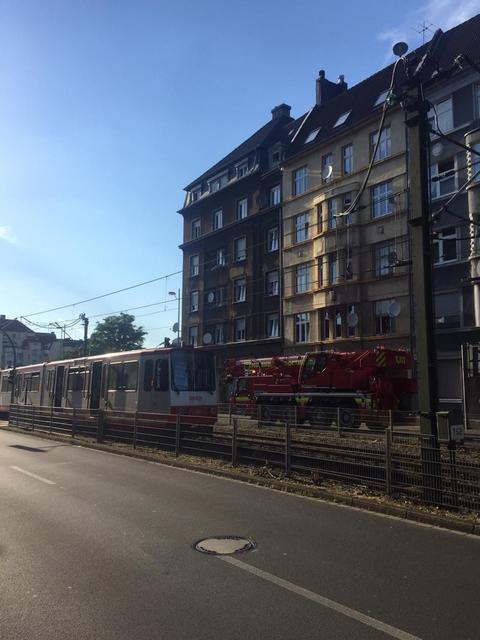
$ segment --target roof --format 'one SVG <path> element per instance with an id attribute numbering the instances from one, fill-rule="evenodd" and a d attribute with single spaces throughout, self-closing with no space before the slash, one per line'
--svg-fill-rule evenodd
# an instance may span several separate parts
<path id="1" fill-rule="evenodd" d="M 197 184 L 203 181 L 208 177 L 212 177 L 236 162 L 242 159 L 260 147 L 269 143 L 274 136 L 274 134 L 284 127 L 287 123 L 294 122 L 293 118 L 283 115 L 271 120 L 264 125 L 251 136 L 222 159 L 197 178 L 184 188 L 187 191 Z"/>
<path id="2" fill-rule="evenodd" d="M 288 158 L 306 150 L 309 146 L 313 147 L 371 117 L 376 113 L 381 114 L 381 105 L 373 108 L 380 94 L 389 88 L 394 64 L 391 64 L 337 96 L 327 101 L 324 105 L 314 106 L 300 132 L 286 153 Z M 445 69 L 451 66 L 458 55 L 462 53 L 474 60 L 480 59 L 480 14 L 445 32 L 442 37 L 438 48 L 435 54 L 440 69 Z M 412 59 L 414 55 L 419 61 L 426 50 L 429 42 L 408 54 L 407 59 Z M 396 77 L 396 84 L 404 82 L 406 78 L 403 65 L 398 65 Z M 334 126 L 339 116 L 351 111 L 344 124 L 334 128 Z M 313 140 L 306 144 L 306 140 L 309 134 L 317 128 L 321 128 Z"/>
<path id="3" fill-rule="evenodd" d="M 3 329 L 8 332 L 27 333 L 31 334 L 36 333 L 31 329 L 18 320 L 16 319 L 10 319 L 6 318 L 0 322 L 0 329 Z"/>

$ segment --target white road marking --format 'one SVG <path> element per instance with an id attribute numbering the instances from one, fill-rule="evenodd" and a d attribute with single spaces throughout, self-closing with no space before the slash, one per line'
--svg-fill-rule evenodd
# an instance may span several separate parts
<path id="1" fill-rule="evenodd" d="M 421 640 L 421 639 L 406 632 L 337 602 L 267 572 L 250 565 L 230 556 L 217 556 L 217 558 L 278 586 L 343 615 L 382 632 L 398 640 Z"/>
<path id="2" fill-rule="evenodd" d="M 43 477 L 36 474 L 23 469 L 16 466 L 11 466 L 9 468 L 17 471 L 42 482 L 49 485 L 55 485 L 56 483 Z"/>

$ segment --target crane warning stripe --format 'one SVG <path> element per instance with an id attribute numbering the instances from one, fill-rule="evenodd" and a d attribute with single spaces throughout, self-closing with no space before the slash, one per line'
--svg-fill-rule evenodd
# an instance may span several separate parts
<path id="1" fill-rule="evenodd" d="M 380 366 L 385 367 L 386 365 L 386 356 L 385 352 L 381 352 L 376 354 L 376 360 L 377 366 Z"/>

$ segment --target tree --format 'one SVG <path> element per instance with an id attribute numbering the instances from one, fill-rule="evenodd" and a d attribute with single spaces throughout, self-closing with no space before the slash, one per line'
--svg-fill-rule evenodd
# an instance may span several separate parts
<path id="1" fill-rule="evenodd" d="M 125 313 L 107 317 L 102 321 L 97 324 L 89 339 L 89 353 L 92 355 L 137 349 L 142 347 L 146 333 L 142 327 L 137 327 L 133 324 L 135 316 Z"/>

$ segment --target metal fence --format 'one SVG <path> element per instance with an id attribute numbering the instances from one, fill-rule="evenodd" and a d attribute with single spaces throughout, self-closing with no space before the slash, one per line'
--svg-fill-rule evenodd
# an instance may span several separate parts
<path id="1" fill-rule="evenodd" d="M 234 465 L 246 465 L 281 470 L 285 476 L 300 475 L 318 484 L 326 480 L 357 485 L 395 497 L 457 510 L 480 512 L 480 449 L 474 444 L 453 449 L 420 436 L 410 417 L 384 412 L 354 414 L 355 426 L 345 426 L 341 410 L 331 409 L 323 413 L 323 423 L 296 422 L 296 413 L 285 414 L 285 408 L 278 408 L 278 414 L 268 416 L 270 420 L 258 415 L 237 415 L 228 407 L 222 407 L 217 420 L 199 417 L 132 412 L 98 411 L 12 405 L 9 418 L 10 425 L 29 430 L 60 434 L 73 438 L 80 437 L 131 448 L 160 449 L 177 455 L 184 454 L 219 459 Z M 367 421 L 359 424 L 360 414 Z"/>

